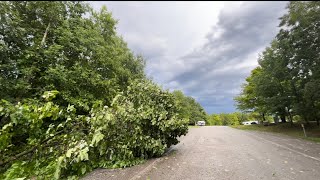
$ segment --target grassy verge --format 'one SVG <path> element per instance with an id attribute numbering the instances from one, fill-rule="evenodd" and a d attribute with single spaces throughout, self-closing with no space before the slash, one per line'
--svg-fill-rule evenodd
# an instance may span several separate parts
<path id="1" fill-rule="evenodd" d="M 199 128 L 201 126 L 195 126 L 190 125 L 188 126 L 189 130 L 191 128 Z"/>
<path id="2" fill-rule="evenodd" d="M 283 123 L 285 124 L 280 124 L 272 126 L 254 125 L 240 125 L 230 126 L 237 129 L 246 130 L 251 130 L 260 131 L 271 132 L 289 135 L 290 136 L 301 138 L 311 141 L 318 142 L 320 142 L 320 127 L 319 127 L 314 124 L 310 124 L 309 126 L 305 126 L 307 137 L 304 137 L 304 134 L 302 128 L 300 124 L 294 124 L 292 127 L 290 123 Z"/>

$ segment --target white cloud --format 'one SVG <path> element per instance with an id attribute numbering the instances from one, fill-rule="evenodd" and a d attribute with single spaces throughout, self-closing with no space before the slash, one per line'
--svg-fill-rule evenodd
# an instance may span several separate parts
<path id="1" fill-rule="evenodd" d="M 136 54 L 143 54 L 143 56 L 147 59 L 151 59 L 155 57 L 161 57 L 165 55 L 168 49 L 167 50 L 168 45 L 167 41 L 164 37 L 149 35 L 141 36 L 141 34 L 135 33 L 128 33 L 126 36 L 126 41 L 130 42 L 130 44 L 128 44 L 129 48 L 133 50 Z"/>

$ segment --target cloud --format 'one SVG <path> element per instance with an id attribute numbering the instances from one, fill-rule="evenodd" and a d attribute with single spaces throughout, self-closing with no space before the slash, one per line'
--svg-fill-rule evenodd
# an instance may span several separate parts
<path id="1" fill-rule="evenodd" d="M 144 58 L 148 59 L 157 58 L 164 56 L 167 51 L 167 43 L 166 39 L 160 37 L 149 35 L 145 36 L 141 36 L 141 34 L 132 33 L 128 33 L 126 36 L 126 40 L 131 43 L 129 44 L 129 48 L 135 52 L 137 54 L 143 54 Z"/>
<path id="2" fill-rule="evenodd" d="M 158 83 L 171 90 L 178 89 L 182 90 L 186 95 L 194 97 L 205 109 L 208 113 L 231 112 L 235 111 L 233 97 L 240 92 L 241 85 L 252 69 L 257 66 L 257 56 L 271 41 L 278 31 L 279 18 L 285 13 L 286 2 L 109 2 L 89 2 L 98 10 L 102 4 L 106 4 L 108 8 L 119 22 L 117 26 L 117 32 L 128 42 L 128 46 L 137 54 L 141 54 L 147 59 L 146 74 Z"/>
<path id="3" fill-rule="evenodd" d="M 204 106 L 209 113 L 214 112 L 231 112 L 235 110 L 234 106 L 233 97 L 239 93 L 241 85 L 252 69 L 257 66 L 257 59 L 258 55 L 271 41 L 276 34 L 279 21 L 278 18 L 284 14 L 286 2 L 244 2 L 222 9 L 218 17 L 218 23 L 212 27 L 211 31 L 206 35 L 207 42 L 198 48 L 180 58 L 185 64 L 183 72 L 176 75 L 169 81 L 174 81 L 182 88 L 185 93 L 194 97 Z"/>

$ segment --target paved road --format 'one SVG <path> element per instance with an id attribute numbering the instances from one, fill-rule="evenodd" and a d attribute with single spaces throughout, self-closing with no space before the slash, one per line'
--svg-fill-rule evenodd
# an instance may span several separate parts
<path id="1" fill-rule="evenodd" d="M 202 127 L 190 129 L 188 135 L 181 138 L 181 142 L 172 148 L 170 152 L 165 157 L 150 160 L 143 164 L 129 168 L 113 170 L 99 169 L 88 175 L 83 179 L 107 179 L 122 180 L 126 179 L 131 180 L 140 179 L 144 180 L 148 179 L 153 180 L 210 180 L 214 179 L 221 180 L 238 180 L 277 179 L 316 180 L 320 180 L 320 144 L 314 143 L 277 134 L 238 130 L 228 127 Z"/>

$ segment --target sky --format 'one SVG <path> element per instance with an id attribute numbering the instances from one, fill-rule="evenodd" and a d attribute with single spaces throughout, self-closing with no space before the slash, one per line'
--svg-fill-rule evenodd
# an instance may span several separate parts
<path id="1" fill-rule="evenodd" d="M 203 106 L 207 113 L 228 113 L 237 111 L 233 98 L 241 92 L 241 86 L 245 81 L 245 79 L 258 64 L 257 60 L 259 55 L 271 42 L 279 30 L 279 19 L 286 11 L 287 2 L 283 1 L 231 2 L 186 1 L 146 2 L 138 2 L 95 1 L 90 3 L 95 10 L 99 10 L 103 4 L 107 6 L 108 11 L 112 13 L 113 18 L 118 19 L 117 32 L 127 42 L 130 49 L 136 54 L 142 55 L 146 60 L 146 75 L 167 90 L 181 90 L 185 94 L 194 98 Z"/>

